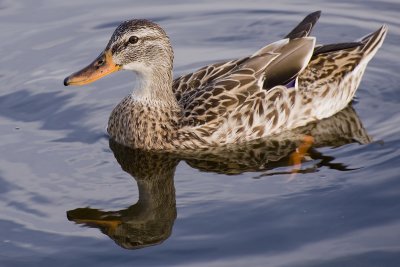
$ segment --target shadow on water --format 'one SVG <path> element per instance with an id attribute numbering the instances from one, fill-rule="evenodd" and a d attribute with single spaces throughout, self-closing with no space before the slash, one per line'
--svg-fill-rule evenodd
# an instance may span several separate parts
<path id="1" fill-rule="evenodd" d="M 262 172 L 260 176 L 280 174 L 285 172 L 273 172 L 274 169 L 281 167 L 290 167 L 290 157 L 306 135 L 310 135 L 315 139 L 307 160 L 316 162 L 313 167 L 301 170 L 301 172 L 316 172 L 321 166 L 341 171 L 351 170 L 343 163 L 332 163 L 336 158 L 325 155 L 316 149 L 323 147 L 336 147 L 355 142 L 365 144 L 371 141 L 353 108 L 349 107 L 337 114 L 329 118 L 272 138 L 239 146 L 230 146 L 216 149 L 176 154 L 147 152 L 124 147 L 110 140 L 110 147 L 122 169 L 134 177 L 138 185 L 139 193 L 139 199 L 137 203 L 125 209 L 114 211 L 105 211 L 89 208 L 78 208 L 67 212 L 68 220 L 90 227 L 98 228 L 123 248 L 134 249 L 160 244 L 170 236 L 177 215 L 174 182 L 174 176 L 176 165 L 182 160 L 193 168 L 206 172 L 213 172 L 233 175 L 245 172 Z"/>

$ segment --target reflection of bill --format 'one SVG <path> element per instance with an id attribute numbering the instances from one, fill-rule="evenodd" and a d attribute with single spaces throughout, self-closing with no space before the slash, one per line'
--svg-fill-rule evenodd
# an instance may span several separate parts
<path id="1" fill-rule="evenodd" d="M 233 174 L 251 171 L 271 170 L 278 167 L 290 166 L 290 156 L 296 149 L 305 136 L 312 136 L 313 140 L 312 148 L 308 152 L 308 157 L 320 161 L 313 168 L 298 171 L 302 172 L 311 172 L 323 166 L 342 171 L 348 169 L 345 165 L 338 163 L 332 163 L 333 157 L 323 155 L 314 148 L 321 147 L 336 147 L 355 142 L 362 144 L 368 143 L 371 141 L 353 108 L 349 106 L 338 114 L 329 118 L 268 139 L 237 146 L 230 145 L 226 147 L 199 151 L 183 152 L 178 155 L 174 154 L 145 152 L 124 147 L 110 140 L 110 147 L 122 169 L 132 175 L 138 183 L 139 193 L 139 199 L 137 203 L 125 209 L 117 211 L 104 211 L 88 208 L 79 208 L 67 212 L 68 219 L 79 224 L 98 228 L 123 248 L 134 249 L 159 244 L 170 236 L 176 216 L 176 206 L 174 182 L 173 180 L 175 169 L 180 160 L 184 160 L 192 167 L 203 171 Z"/>

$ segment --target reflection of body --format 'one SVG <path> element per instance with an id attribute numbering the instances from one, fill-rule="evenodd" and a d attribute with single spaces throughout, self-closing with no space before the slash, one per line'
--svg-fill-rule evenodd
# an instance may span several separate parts
<path id="1" fill-rule="evenodd" d="M 175 191 L 173 181 L 175 169 L 180 160 L 185 160 L 190 166 L 202 170 L 230 174 L 252 171 L 267 170 L 290 164 L 289 157 L 306 134 L 314 137 L 314 148 L 330 146 L 335 147 L 354 142 L 363 143 L 371 142 L 369 138 L 352 107 L 348 107 L 334 116 L 281 135 L 240 146 L 229 146 L 212 150 L 205 150 L 182 154 L 153 153 L 130 149 L 110 141 L 110 146 L 116 158 L 122 169 L 132 175 L 138 184 L 139 192 L 139 201 L 126 209 L 117 211 L 104 211 L 88 208 L 79 208 L 67 212 L 68 219 L 80 224 L 99 228 L 119 245 L 125 248 L 140 248 L 161 243 L 170 236 L 176 216 L 176 210 Z M 346 167 L 338 163 L 332 164 L 332 157 L 325 156 L 311 148 L 310 157 L 321 160 L 320 166 L 326 166 L 345 171 Z"/>
<path id="2" fill-rule="evenodd" d="M 313 145 L 309 152 L 308 152 L 312 158 L 321 160 L 323 164 L 333 168 L 346 169 L 341 165 L 335 165 L 329 164 L 332 158 L 321 154 L 314 148 L 325 147 L 336 147 L 355 142 L 365 144 L 371 141 L 353 108 L 350 106 L 330 118 L 315 122 L 299 128 L 277 135 L 272 136 L 268 138 L 247 143 L 240 146 L 231 145 L 214 149 L 200 150 L 190 154 L 182 154 L 190 166 L 206 171 L 209 171 L 233 174 L 248 171 L 270 170 L 278 167 L 291 165 L 291 156 L 303 141 L 305 136 L 309 136 L 313 137 Z"/>
<path id="3" fill-rule="evenodd" d="M 386 25 L 357 41 L 345 43 L 325 45 L 316 45 L 316 38 L 309 36 L 313 27 L 319 18 L 321 12 L 315 12 L 309 15 L 282 40 L 275 42 L 244 58 L 210 65 L 189 74 L 173 80 L 173 52 L 171 44 L 164 30 L 155 23 L 145 20 L 131 20 L 123 22 L 114 32 L 106 48 L 94 62 L 87 67 L 65 79 L 64 85 L 83 85 L 94 81 L 117 70 L 124 69 L 136 72 L 141 80 L 138 87 L 118 104 L 109 118 L 108 131 L 112 139 L 125 146 L 149 150 L 167 150 L 171 151 L 214 147 L 247 142 L 264 138 L 303 126 L 308 123 L 330 117 L 347 106 L 354 96 L 367 65 L 384 41 L 387 30 Z"/>

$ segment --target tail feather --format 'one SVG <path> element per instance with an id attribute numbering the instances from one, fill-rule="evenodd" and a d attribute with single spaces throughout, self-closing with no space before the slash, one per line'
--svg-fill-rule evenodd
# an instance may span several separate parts
<path id="1" fill-rule="evenodd" d="M 368 63 L 371 60 L 382 44 L 387 33 L 387 26 L 383 25 L 380 29 L 362 38 L 354 43 L 347 43 L 332 45 L 323 46 L 316 49 L 313 57 L 308 66 L 300 75 L 298 81 L 298 88 L 306 93 L 313 92 L 313 99 L 319 105 L 324 107 L 313 109 L 313 114 L 316 118 L 320 119 L 328 117 L 345 107 L 352 99 L 359 85 Z"/>
<path id="2" fill-rule="evenodd" d="M 388 27 L 385 23 L 384 25 L 374 32 L 361 38 L 359 41 L 363 44 L 362 49 L 363 53 L 366 54 L 371 54 L 371 58 L 381 46 L 385 38 L 387 33 Z"/>
<path id="3" fill-rule="evenodd" d="M 320 17 L 321 13 L 321 11 L 317 11 L 308 15 L 288 34 L 283 38 L 286 38 L 293 39 L 310 36 L 309 35 L 310 33 L 316 23 Z"/>
<path id="4" fill-rule="evenodd" d="M 353 49 L 359 47 L 361 52 L 365 55 L 367 55 L 374 51 L 373 55 L 384 41 L 387 31 L 387 27 L 388 26 L 384 25 L 376 31 L 365 36 L 354 42 L 340 43 L 331 44 L 323 45 L 317 45 L 314 50 L 313 56 L 314 58 L 319 55 L 333 52 L 342 50 Z"/>

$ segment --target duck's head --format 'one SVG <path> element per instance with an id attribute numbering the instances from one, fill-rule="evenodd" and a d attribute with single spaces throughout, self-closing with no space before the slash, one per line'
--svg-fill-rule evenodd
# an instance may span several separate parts
<path id="1" fill-rule="evenodd" d="M 172 70 L 173 52 L 169 39 L 163 29 L 153 22 L 146 20 L 130 20 L 124 22 L 117 27 L 104 51 L 89 65 L 81 70 L 65 78 L 64 85 L 84 85 L 95 81 L 107 75 L 120 70 L 125 69 L 134 71 L 141 76 L 149 76 L 155 71 L 160 69 L 167 70 Z"/>

